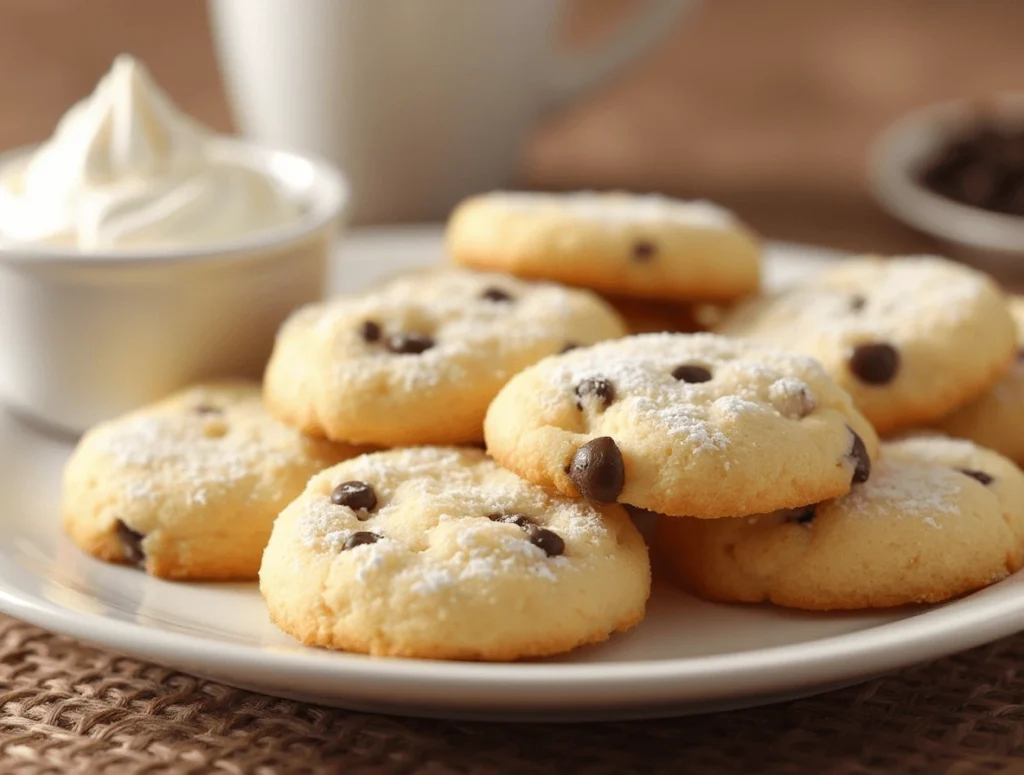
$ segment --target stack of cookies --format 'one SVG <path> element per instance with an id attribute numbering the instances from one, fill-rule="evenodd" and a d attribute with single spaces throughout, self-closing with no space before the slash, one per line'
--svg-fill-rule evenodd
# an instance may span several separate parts
<path id="1" fill-rule="evenodd" d="M 641 621 L 652 582 L 648 548 L 629 514 L 656 514 L 655 569 L 709 598 L 828 610 L 947 599 L 1000 579 L 1024 561 L 1024 473 L 996 452 L 936 434 L 881 443 L 878 434 L 936 425 L 981 439 L 1010 418 L 997 393 L 1018 390 L 1024 376 L 1006 374 L 1016 352 L 1016 334 L 1004 298 L 983 275 L 938 259 L 852 260 L 799 288 L 738 304 L 715 333 L 630 333 L 618 308 L 650 312 L 647 328 L 684 328 L 688 306 L 698 301 L 733 302 L 756 292 L 761 270 L 757 240 L 732 215 L 712 205 L 621 194 L 494 194 L 468 201 L 452 215 L 446 240 L 456 266 L 402 276 L 366 293 L 299 309 L 281 329 L 262 385 L 201 385 L 86 434 L 65 470 L 63 511 L 67 533 L 93 555 L 172 578 L 258 578 L 274 623 L 304 643 L 381 655 L 502 660 L 553 654 L 604 639 Z"/>

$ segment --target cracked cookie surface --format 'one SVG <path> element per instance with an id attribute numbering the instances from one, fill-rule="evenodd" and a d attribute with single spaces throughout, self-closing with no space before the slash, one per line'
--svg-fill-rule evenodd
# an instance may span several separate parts
<path id="1" fill-rule="evenodd" d="M 286 322 L 279 333 L 265 377 L 265 397 L 270 410 L 283 421 L 306 432 L 345 442 L 382 446 L 470 443 L 482 440 L 482 421 L 490 400 L 513 374 L 546 356 L 571 347 L 625 335 L 625 325 L 612 308 L 594 294 L 544 283 L 530 283 L 509 276 L 456 269 L 446 269 L 403 275 L 363 295 L 337 298 L 301 309 Z"/>
<path id="2" fill-rule="evenodd" d="M 303 643 L 378 655 L 447 659 L 507 660 L 558 653 L 584 644 L 603 641 L 614 631 L 627 629 L 642 618 L 651 583 L 645 543 L 621 506 L 600 507 L 550 494 L 496 465 L 479 450 L 448 447 L 421 447 L 374 453 L 350 460 L 313 477 L 304 493 L 277 520 L 260 571 L 260 587 L 276 625 Z"/>
<path id="3" fill-rule="evenodd" d="M 573 497 L 582 495 L 596 502 L 619 502 L 658 512 L 710 518 L 755 513 L 814 502 L 849 492 L 852 481 L 867 478 L 878 441 L 873 429 L 822 367 L 811 358 L 779 352 L 759 344 L 708 334 L 648 334 L 600 344 L 545 359 L 514 377 L 491 404 L 485 423 L 486 447 L 498 462 L 537 484 Z"/>

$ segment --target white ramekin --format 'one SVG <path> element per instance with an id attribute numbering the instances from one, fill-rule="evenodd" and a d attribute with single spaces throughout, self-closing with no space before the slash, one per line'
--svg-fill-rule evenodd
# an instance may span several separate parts
<path id="1" fill-rule="evenodd" d="M 263 149 L 233 139 L 218 143 L 217 153 L 267 173 L 304 208 L 301 218 L 285 227 L 210 248 L 84 253 L 73 249 L 0 240 L 0 398 L 12 408 L 54 428 L 73 433 L 164 396 L 194 381 L 223 376 L 259 376 L 269 355 L 277 327 L 295 307 L 322 297 L 330 253 L 349 201 L 348 188 L 341 174 L 327 162 L 287 152 Z M 19 149 L 0 157 L 1 166 L 31 150 Z"/>
<path id="2" fill-rule="evenodd" d="M 869 157 L 868 181 L 872 192 L 879 204 L 893 216 L 916 229 L 947 242 L 954 253 L 965 258 L 1019 272 L 1024 251 L 1024 218 L 992 212 L 949 199 L 928 189 L 918 181 L 917 176 L 922 167 L 948 140 L 952 134 L 962 131 L 979 118 L 979 101 L 961 100 L 933 105 L 917 110 L 900 119 L 883 132 L 873 145 Z M 986 115 L 1018 125 L 1024 118 L 1024 95 L 1004 95 L 985 103 Z"/>

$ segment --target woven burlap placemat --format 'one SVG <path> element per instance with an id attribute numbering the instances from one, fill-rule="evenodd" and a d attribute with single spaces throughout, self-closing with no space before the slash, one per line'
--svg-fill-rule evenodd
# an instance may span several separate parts
<path id="1" fill-rule="evenodd" d="M 96 649 L 0 616 L 0 774 L 9 775 L 71 774 L 138 775 L 145 773 L 364 774 L 533 773 L 607 775 L 626 773 L 896 773 L 907 774 L 1024 773 L 1024 635 L 830 694 L 763 708 L 697 717 L 616 723 L 566 724 L 494 724 L 398 718 L 324 708 L 249 693 Z"/>

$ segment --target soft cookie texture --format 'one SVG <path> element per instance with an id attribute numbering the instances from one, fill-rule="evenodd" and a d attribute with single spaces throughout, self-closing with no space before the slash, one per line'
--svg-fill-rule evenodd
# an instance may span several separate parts
<path id="1" fill-rule="evenodd" d="M 878 430 L 883 434 L 934 422 L 983 393 L 1007 370 L 1016 353 L 1016 330 L 1002 294 L 991 279 L 980 272 L 938 257 L 877 258 L 867 257 L 839 262 L 835 267 L 798 286 L 741 305 L 716 329 L 721 333 L 755 339 L 818 358 Z"/>
<path id="2" fill-rule="evenodd" d="M 935 436 L 885 443 L 868 482 L 856 485 L 848 495 L 814 506 L 758 516 L 713 521 L 664 517 L 659 520 L 656 542 L 660 559 L 683 585 L 712 600 L 744 602 L 768 601 L 785 606 L 818 610 L 884 607 L 946 600 L 996 582 L 1021 567 L 1024 534 L 1024 474 L 1009 460 L 966 441 Z"/>
<path id="3" fill-rule="evenodd" d="M 547 493 L 499 467 L 478 449 L 423 447 L 363 455 L 319 474 L 277 520 L 260 572 L 260 588 L 276 625 L 304 643 L 378 655 L 444 659 L 509 660 L 553 654 L 606 639 L 611 633 L 627 629 L 642 619 L 650 587 L 650 568 L 644 541 L 620 506 L 597 507 Z"/>
<path id="4" fill-rule="evenodd" d="M 728 211 L 705 201 L 686 202 L 657 195 L 583 191 L 565 194 L 518 192 L 495 192 L 466 200 L 455 210 L 449 221 L 446 240 L 451 257 L 459 264 L 483 269 L 505 271 L 525 277 L 547 279 L 621 295 L 681 300 L 733 300 L 756 292 L 760 281 L 761 252 L 757 238 Z"/>
<path id="5" fill-rule="evenodd" d="M 755 513 L 796 506 L 847 493 L 852 481 L 866 479 L 878 442 L 875 432 L 818 362 L 808 357 L 778 352 L 758 344 L 707 334 L 651 334 L 610 342 L 548 358 L 514 377 L 492 403 L 484 423 L 487 448 L 497 461 L 530 481 L 570 496 L 583 496 L 594 502 L 620 502 L 662 513 L 711 518 Z"/>
<path id="6" fill-rule="evenodd" d="M 103 560 L 137 565 L 152 575 L 176 579 L 255 579 L 275 516 L 300 493 L 313 474 L 362 450 L 306 437 L 274 420 L 262 406 L 259 386 L 239 382 L 193 387 L 149 407 L 95 427 L 83 437 L 65 469 L 62 492 L 62 512 L 65 531 L 83 550 Z"/>
<path id="7" fill-rule="evenodd" d="M 1024 465 L 1024 358 L 1019 350 L 1016 360 L 1007 372 L 986 392 L 978 398 L 937 423 L 936 427 L 953 436 L 970 439 L 1011 459 L 1020 465 Z M 1017 296 L 1010 300 L 1010 311 L 1017 326 L 1018 342 L 1024 343 L 1024 297 Z"/>
<path id="8" fill-rule="evenodd" d="M 482 440 L 482 421 L 490 400 L 513 374 L 552 353 L 626 334 L 624 323 L 607 304 L 589 292 L 524 281 L 504 275 L 449 269 L 400 277 L 363 296 L 342 298 L 300 309 L 282 326 L 264 379 L 265 398 L 271 411 L 281 420 L 305 432 L 347 442 L 385 446 L 468 443 Z"/>

